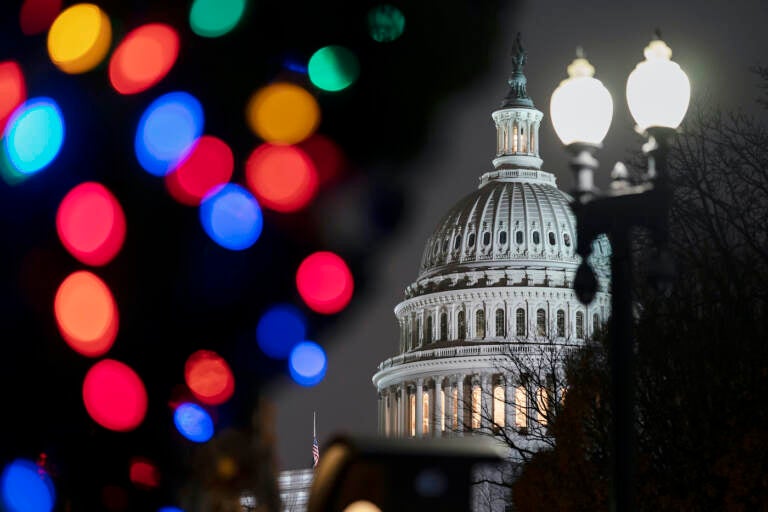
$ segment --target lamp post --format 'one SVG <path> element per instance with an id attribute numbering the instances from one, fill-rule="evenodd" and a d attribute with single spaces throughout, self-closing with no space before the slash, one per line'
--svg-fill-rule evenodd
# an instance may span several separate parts
<path id="1" fill-rule="evenodd" d="M 577 252 L 583 258 L 574 281 L 575 292 L 582 303 L 590 304 L 599 286 L 594 272 L 587 262 L 595 238 L 605 232 L 611 241 L 612 306 L 609 353 L 613 391 L 612 404 L 614 418 L 613 441 L 613 489 L 611 509 L 616 512 L 635 511 L 635 461 L 633 335 L 631 272 L 632 263 L 630 232 L 634 226 L 646 227 L 651 232 L 657 251 L 655 263 L 648 275 L 661 287 L 671 283 L 673 268 L 668 249 L 668 221 L 671 193 L 666 161 L 670 138 L 674 135 L 687 110 L 690 97 L 690 83 L 684 72 L 671 59 L 671 50 L 657 35 L 644 50 L 645 60 L 637 65 L 628 78 L 626 91 L 629 108 L 639 131 L 648 139 L 642 149 L 648 160 L 648 169 L 636 183 L 631 183 L 623 164 L 618 163 L 612 173 L 613 181 L 609 190 L 601 193 L 594 185 L 594 173 L 598 166 L 596 155 L 611 123 L 613 106 L 610 94 L 600 81 L 594 78 L 594 69 L 578 50 L 576 58 L 568 68 L 569 77 L 558 86 L 551 97 L 550 110 L 555 131 L 572 156 L 570 164 L 575 176 L 574 200 L 571 205 L 577 220 Z"/>

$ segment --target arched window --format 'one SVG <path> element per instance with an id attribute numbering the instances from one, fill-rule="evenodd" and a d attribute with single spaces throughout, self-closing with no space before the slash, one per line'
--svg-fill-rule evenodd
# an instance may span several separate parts
<path id="1" fill-rule="evenodd" d="M 565 337 L 565 314 L 563 310 L 558 310 L 556 319 L 557 325 L 557 337 Z"/>
<path id="2" fill-rule="evenodd" d="M 503 308 L 498 308 L 495 313 L 495 328 L 496 336 L 502 337 L 506 336 L 505 323 L 505 314 Z"/>
<path id="3" fill-rule="evenodd" d="M 448 334 L 448 320 L 447 313 L 443 312 L 440 317 L 440 340 L 443 341 L 447 340 Z"/>
<path id="4" fill-rule="evenodd" d="M 516 243 L 518 244 L 522 244 L 523 242 L 523 236 L 524 236 L 522 231 L 517 231 L 515 237 L 516 235 Z"/>
<path id="5" fill-rule="evenodd" d="M 556 238 L 554 233 L 553 232 L 549 232 L 548 235 L 548 237 L 550 245 L 555 245 L 556 243 Z"/>
<path id="6" fill-rule="evenodd" d="M 484 310 L 480 309 L 476 311 L 475 328 L 476 338 L 485 338 L 485 317 Z"/>
<path id="7" fill-rule="evenodd" d="M 564 243 L 566 247 L 570 247 L 571 245 L 571 239 L 569 234 L 568 233 L 564 233 L 563 235 Z"/>
<path id="8" fill-rule="evenodd" d="M 426 339 L 426 343 L 432 343 L 433 339 L 433 322 L 432 317 L 430 314 L 427 318 L 426 329 L 426 333 L 425 337 Z"/>
<path id="9" fill-rule="evenodd" d="M 459 249 L 461 245 L 461 235 L 457 235 L 454 241 L 454 249 Z"/>
<path id="10" fill-rule="evenodd" d="M 507 232 L 505 231 L 501 231 L 499 234 L 499 242 L 502 246 L 503 245 L 507 243 Z"/>
<path id="11" fill-rule="evenodd" d="M 497 383 L 493 389 L 493 422 L 496 429 L 504 428 L 505 424 L 505 391 L 504 387 L 501 383 Z"/>
<path id="12" fill-rule="evenodd" d="M 469 235 L 467 244 L 470 248 L 474 246 L 475 240 L 475 235 L 474 233 L 470 233 Z"/>
<path id="13" fill-rule="evenodd" d="M 594 333 L 600 329 L 599 317 L 597 313 L 594 314 L 593 315 L 593 319 L 592 332 Z"/>
<path id="14" fill-rule="evenodd" d="M 540 336 L 547 336 L 546 321 L 546 313 L 544 309 L 538 309 L 536 313 L 537 335 Z"/>
<path id="15" fill-rule="evenodd" d="M 471 427 L 474 431 L 474 429 L 479 429 L 481 425 L 481 387 L 477 384 L 472 385 L 471 400 Z"/>
<path id="16" fill-rule="evenodd" d="M 486 231 L 483 235 L 483 243 L 485 246 L 489 245 L 491 240 L 491 233 Z"/>
<path id="17" fill-rule="evenodd" d="M 579 310 L 576 314 L 576 338 L 581 339 L 584 337 L 584 313 Z"/>
<path id="18" fill-rule="evenodd" d="M 458 325 L 458 340 L 462 340 L 466 339 L 466 325 L 465 312 L 462 310 L 458 312 L 457 318 L 458 317 L 457 321 Z"/>
<path id="19" fill-rule="evenodd" d="M 526 321 L 525 316 L 526 318 L 525 310 L 522 308 L 518 308 L 516 311 L 516 336 L 526 336 Z"/>
<path id="20" fill-rule="evenodd" d="M 540 242 L 540 236 L 538 231 L 533 231 L 532 236 L 532 240 L 534 244 L 538 245 Z"/>

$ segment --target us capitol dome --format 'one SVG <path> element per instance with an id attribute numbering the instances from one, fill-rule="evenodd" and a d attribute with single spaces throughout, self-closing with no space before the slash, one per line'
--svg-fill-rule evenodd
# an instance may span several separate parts
<path id="1" fill-rule="evenodd" d="M 581 258 L 576 254 L 576 229 L 569 196 L 558 188 L 554 174 L 542 170 L 538 132 L 543 115 L 528 96 L 523 68 L 527 56 L 518 41 L 508 95 L 492 116 L 496 129 L 496 152 L 492 169 L 480 176 L 479 187 L 450 208 L 425 243 L 417 279 L 405 288 L 404 300 L 394 307 L 400 334 L 397 354 L 380 363 L 372 381 L 378 390 L 378 424 L 380 434 L 389 437 L 423 437 L 460 436 L 479 432 L 499 434 L 522 441 L 546 421 L 536 404 L 546 397 L 547 389 L 538 388 L 519 370 L 503 361 L 511 356 L 534 360 L 543 358 L 555 348 L 577 348 L 606 321 L 610 313 L 609 270 L 609 244 L 604 237 L 596 241 L 590 261 L 598 276 L 599 290 L 590 306 L 581 305 L 571 287 Z"/>

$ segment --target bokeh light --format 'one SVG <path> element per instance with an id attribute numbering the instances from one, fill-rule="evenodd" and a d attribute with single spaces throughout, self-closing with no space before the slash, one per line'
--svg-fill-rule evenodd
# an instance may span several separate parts
<path id="1" fill-rule="evenodd" d="M 87 373 L 83 385 L 83 399 L 87 412 L 96 423 L 108 429 L 116 431 L 129 431 L 135 429 L 143 421 L 147 407 L 147 394 L 143 383 L 139 376 L 128 366 L 116 360 L 104 359 L 91 367 Z"/>
<path id="2" fill-rule="evenodd" d="M 322 251 L 311 254 L 300 264 L 296 276 L 296 281 L 298 292 L 309 308 L 316 312 L 323 314 L 335 314 L 345 308 L 351 299 L 354 287 L 353 277 L 347 265 L 343 259 L 334 253 L 326 251 Z"/>
<path id="3" fill-rule="evenodd" d="M 228 145 L 219 138 L 203 134 L 190 154 L 175 170 L 166 175 L 165 180 L 166 187 L 173 198 L 183 204 L 193 206 L 199 205 L 203 197 L 213 188 L 228 182 L 231 178 L 234 168 L 234 159 L 232 151 Z"/>
<path id="4" fill-rule="evenodd" d="M 109 67 L 109 77 L 112 85 L 120 94 L 134 94 L 147 90 L 164 78 L 174 65 L 179 53 L 179 37 L 175 29 L 165 24 L 153 23 L 138 27 L 128 34 L 119 45 L 111 56 Z"/>
<path id="5" fill-rule="evenodd" d="M 325 352 L 321 346 L 312 341 L 302 341 L 293 348 L 289 357 L 289 372 L 294 381 L 303 386 L 313 386 L 321 382 L 326 373 L 327 365 L 327 358 Z"/>
<path id="6" fill-rule="evenodd" d="M 8 120 L 2 147 L 4 166 L 4 172 L 18 179 L 22 179 L 43 169 L 55 159 L 62 147 L 65 131 L 62 113 L 55 101 L 44 96 L 30 99 L 17 108 Z"/>
<path id="7" fill-rule="evenodd" d="M 333 140 L 319 133 L 315 133 L 310 137 L 299 144 L 298 147 L 304 151 L 310 158 L 314 164 L 320 185 L 331 183 L 343 173 L 345 165 L 345 158 L 341 149 Z"/>
<path id="8" fill-rule="evenodd" d="M 187 359 L 184 370 L 185 382 L 196 398 L 205 404 L 214 405 L 222 404 L 231 398 L 235 388 L 235 381 L 233 373 L 226 361 L 218 353 L 208 350 L 197 350 Z"/>
<path id="9" fill-rule="evenodd" d="M 330 45 L 317 50 L 310 59 L 308 65 L 308 72 L 311 82 L 320 89 L 333 92 L 343 90 L 356 81 L 359 75 L 359 63 L 355 54 L 345 47 L 334 45 Z"/>
<path id="10" fill-rule="evenodd" d="M 202 134 L 204 123 L 204 116 L 202 106 L 196 98 L 185 92 L 171 92 L 160 97 L 150 104 L 140 119 L 135 138 L 135 151 L 139 162 L 146 171 L 155 176 L 164 176 L 177 167 L 194 149 L 195 144 Z"/>
<path id="11" fill-rule="evenodd" d="M 19 65 L 14 61 L 5 61 L 0 64 L 0 137 L 5 129 L 7 121 L 16 108 L 26 99 L 26 87 L 23 73 Z"/>
<path id="12" fill-rule="evenodd" d="M 246 0 L 195 0 L 190 10 L 190 25 L 193 31 L 200 36 L 212 38 L 221 36 L 229 32 L 235 27 L 242 17 L 245 11 L 246 4 Z"/>
<path id="13" fill-rule="evenodd" d="M 291 212 L 304 208 L 316 194 L 318 185 L 317 173 L 313 162 L 302 150 L 294 146 L 277 145 L 265 143 L 254 150 L 246 162 L 246 181 L 248 186 L 263 206 L 281 212 Z"/>
<path id="14" fill-rule="evenodd" d="M 135 457 L 131 459 L 129 467 L 129 478 L 132 483 L 138 487 L 146 489 L 150 489 L 158 487 L 160 483 L 160 473 L 158 468 L 151 460 L 141 457 Z"/>
<path id="15" fill-rule="evenodd" d="M 110 262 L 122 248 L 126 232 L 126 222 L 124 212 L 118 201 L 111 192 L 102 185 L 94 182 L 86 182 L 75 187 L 64 197 L 59 206 L 56 217 L 57 233 L 63 245 L 77 260 L 88 265 L 99 266 Z"/>
<path id="16" fill-rule="evenodd" d="M 286 359 L 295 345 L 307 338 L 306 319 L 299 309 L 289 304 L 278 304 L 267 310 L 261 317 L 257 325 L 256 336 L 258 345 L 267 356 L 276 359 Z"/>
<path id="17" fill-rule="evenodd" d="M 259 89 L 250 99 L 246 109 L 247 119 L 250 127 L 256 135 L 269 142 L 287 144 L 295 144 L 307 138 L 316 130 L 320 120 L 320 108 L 314 96 L 300 86 L 288 83 L 275 83 Z"/>
<path id="18" fill-rule="evenodd" d="M 0 509 L 12 512 L 50 512 L 54 506 L 56 495 L 54 486 L 47 472 L 31 461 L 23 459 L 16 459 L 8 464 L 0 475 L 0 495 L 2 507 Z"/>
<path id="19" fill-rule="evenodd" d="M 184 510 L 180 508 L 173 506 L 164 506 L 166 507 L 162 507 L 156 512 L 184 512 Z"/>
<path id="20" fill-rule="evenodd" d="M 40 34 L 47 31 L 60 12 L 62 7 L 62 0 L 24 0 L 20 12 L 19 19 L 22 32 L 26 35 L 31 35 Z"/>
<path id="21" fill-rule="evenodd" d="M 214 430 L 213 422 L 211 416 L 205 409 L 198 405 L 193 403 L 183 403 L 177 407 L 174 416 L 174 423 L 178 431 L 187 439 L 194 442 L 201 443 L 207 442 L 213 436 Z"/>
<path id="22" fill-rule="evenodd" d="M 96 357 L 105 354 L 111 347 L 117 335 L 119 320 L 117 305 L 108 287 L 99 277 L 88 271 L 78 271 L 69 275 L 58 288 L 54 301 L 54 311 L 59 331 L 68 345 L 80 354 L 90 357 Z"/>
<path id="23" fill-rule="evenodd" d="M 378 42 L 390 42 L 399 38 L 403 33 L 405 26 L 405 16 L 398 8 L 388 4 L 383 4 L 371 8 L 368 13 L 368 25 L 369 33 L 372 39 Z"/>
<path id="24" fill-rule="evenodd" d="M 200 219 L 204 230 L 212 240 L 224 248 L 232 250 L 243 250 L 252 246 L 258 239 L 261 233 L 263 225 L 263 219 L 261 209 L 253 195 L 241 186 L 234 184 L 225 184 L 214 189 L 202 200 L 200 207 Z"/>
<path id="25" fill-rule="evenodd" d="M 67 73 L 74 74 L 86 72 L 97 66 L 105 58 L 111 43 L 112 31 L 110 21 L 106 13 L 97 6 L 89 3 L 80 3 L 67 8 L 58 15 L 51 26 L 48 35 L 47 45 L 49 55 L 52 61 L 58 68 Z"/>

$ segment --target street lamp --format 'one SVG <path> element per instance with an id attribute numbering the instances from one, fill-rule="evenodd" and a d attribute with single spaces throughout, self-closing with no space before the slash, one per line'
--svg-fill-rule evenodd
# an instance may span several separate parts
<path id="1" fill-rule="evenodd" d="M 613 181 L 609 190 L 603 193 L 595 187 L 593 175 L 599 164 L 595 157 L 610 124 L 613 109 L 610 95 L 600 81 L 594 78 L 594 69 L 580 53 L 568 69 L 569 78 L 563 81 L 553 93 L 550 108 L 555 131 L 572 156 L 570 164 L 575 176 L 574 200 L 571 204 L 577 223 L 577 253 L 583 258 L 574 280 L 575 293 L 582 303 L 589 304 L 597 292 L 598 284 L 595 274 L 588 261 L 594 239 L 601 234 L 607 234 L 611 243 L 611 293 L 612 307 L 609 351 L 613 391 L 612 404 L 614 417 L 613 444 L 614 450 L 612 511 L 630 512 L 636 509 L 634 491 L 634 393 L 630 230 L 636 226 L 647 228 L 651 233 L 657 254 L 649 275 L 658 285 L 670 284 L 674 266 L 667 247 L 669 234 L 668 221 L 671 193 L 666 164 L 669 141 L 684 118 L 690 98 L 690 83 L 687 76 L 671 58 L 671 50 L 657 34 L 644 51 L 646 60 L 638 64 L 629 76 L 626 89 L 628 106 L 639 131 L 648 139 L 642 149 L 648 160 L 647 170 L 632 183 L 623 164 L 617 163 L 612 173 Z"/>

